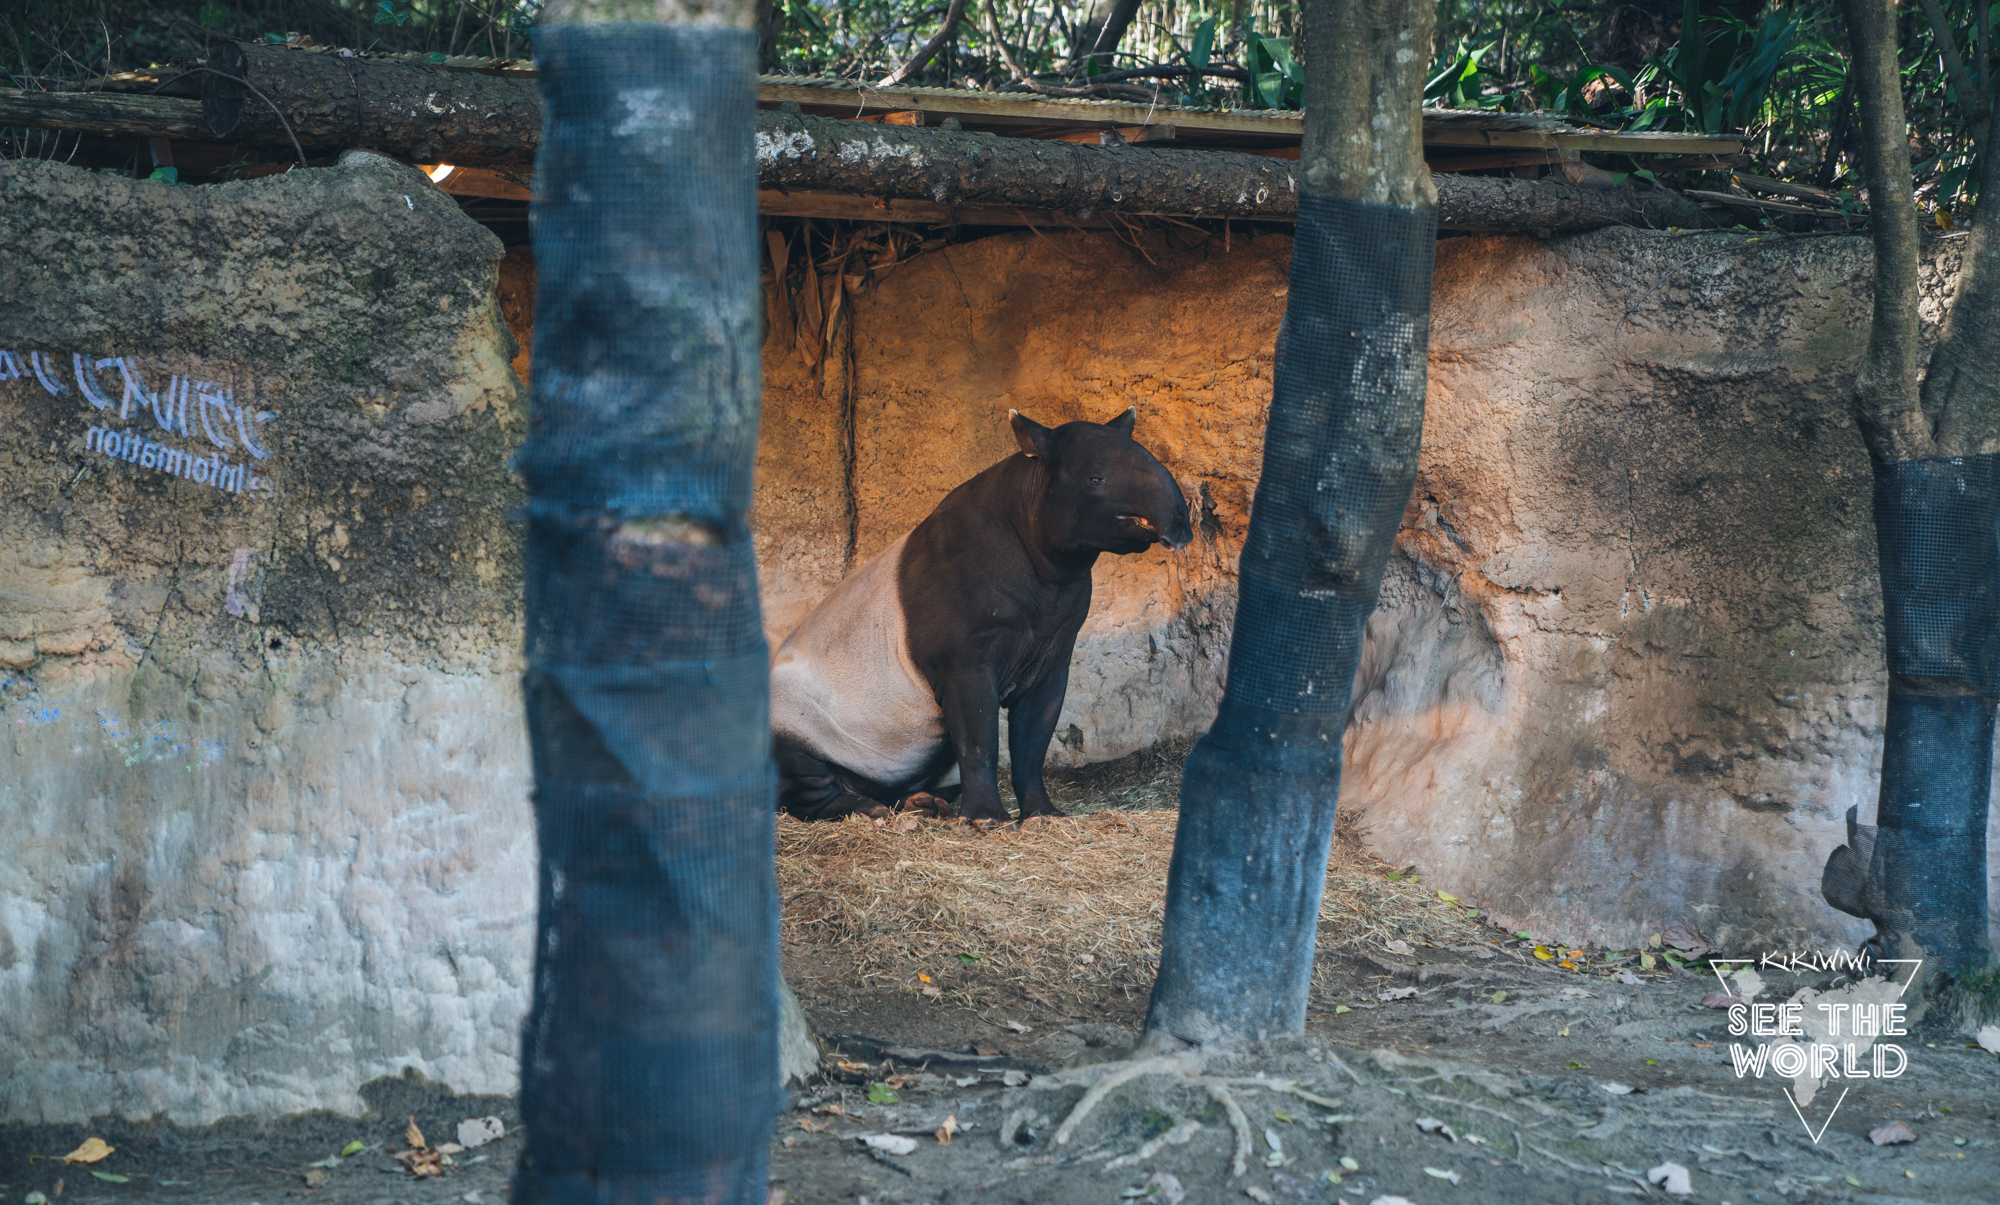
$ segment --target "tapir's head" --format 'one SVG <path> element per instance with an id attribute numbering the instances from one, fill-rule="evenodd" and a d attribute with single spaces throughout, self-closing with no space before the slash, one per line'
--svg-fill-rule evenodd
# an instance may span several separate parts
<path id="1" fill-rule="evenodd" d="M 1132 439 L 1137 409 L 1129 409 L 1105 424 L 1077 420 L 1051 429 L 1010 410 L 1010 422 L 1023 455 L 1040 460 L 1044 471 L 1038 525 L 1053 549 L 1066 552 L 1099 551 L 1123 554 L 1141 552 L 1157 541 L 1177 550 L 1192 540 L 1187 502 L 1172 475 L 1152 454 Z"/>

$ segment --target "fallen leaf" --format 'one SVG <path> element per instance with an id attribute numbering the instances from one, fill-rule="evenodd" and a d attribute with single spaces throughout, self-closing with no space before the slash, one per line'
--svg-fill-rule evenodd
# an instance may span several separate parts
<path id="1" fill-rule="evenodd" d="M 788 1198 L 788 1192 L 781 1188 L 769 1187 L 765 1205 L 783 1205 Z M 476 1202 L 478 1193 L 468 1193 L 464 1199 L 470 1202 Z"/>
<path id="2" fill-rule="evenodd" d="M 24 1197 L 24 1205 L 48 1205 L 48 1199 L 46 1195 L 38 1191 L 31 1191 Z"/>
<path id="3" fill-rule="evenodd" d="M 1492 1002 L 1496 1004 L 1504 1003 L 1507 998 L 1508 993 L 1503 990 L 1496 990 L 1491 997 Z"/>
<path id="4" fill-rule="evenodd" d="M 1640 955 L 1640 959 L 1641 969 L 1648 971 L 1654 970 L 1657 964 L 1656 960 L 1653 955 L 1642 951 Z"/>
<path id="5" fill-rule="evenodd" d="M 1918 1133 L 1903 1121 L 1895 1120 L 1872 1129 L 1868 1132 L 1870 1140 L 1876 1147 L 1912 1143 L 1918 1140 Z"/>
<path id="6" fill-rule="evenodd" d="M 934 1136 L 940 1145 L 949 1145 L 958 1129 L 958 1124 L 954 1115 L 948 1115 L 943 1121 L 935 1132 Z"/>
<path id="7" fill-rule="evenodd" d="M 922 988 L 920 993 L 926 997 L 932 999 L 940 999 L 942 994 L 941 989 L 933 985 Z"/>
<path id="8" fill-rule="evenodd" d="M 1687 957 L 1699 957 L 1715 948 L 1711 942 L 1690 926 L 1682 924 L 1666 929 L 1662 935 L 1666 944 L 1684 952 Z"/>
<path id="9" fill-rule="evenodd" d="M 303 1174 L 303 1181 L 308 1188 L 317 1188 L 325 1185 L 330 1179 L 330 1173 L 324 1169 L 316 1168 L 310 1168 Z"/>
<path id="10" fill-rule="evenodd" d="M 1336 1016 L 1351 1011 L 1348 1005 L 1336 1005 L 1334 1012 Z"/>
<path id="11" fill-rule="evenodd" d="M 65 1181 L 60 1178 L 52 1185 L 50 1196 L 60 1198 L 65 1188 Z"/>
<path id="12" fill-rule="evenodd" d="M 1244 1189 L 1244 1194 L 1262 1205 L 1272 1205 L 1275 1199 L 1271 1193 L 1264 1189 L 1255 1185 L 1247 1185 Z"/>
<path id="13" fill-rule="evenodd" d="M 484 1118 L 462 1120 L 457 1127 L 457 1139 L 460 1146 L 466 1149 L 475 1148 L 505 1136 L 505 1124 L 497 1117 L 489 1116 Z"/>
<path id="14" fill-rule="evenodd" d="M 1977 1032 L 1976 1039 L 1980 1047 L 1990 1052 L 2000 1053 L 2000 1026 L 1992 1025 L 1986 1025 Z"/>
<path id="15" fill-rule="evenodd" d="M 830 1121 L 815 1120 L 811 1117 L 802 1117 L 796 1120 L 798 1128 L 808 1133 L 818 1133 L 826 1131 L 831 1125 Z"/>
<path id="16" fill-rule="evenodd" d="M 844 1060 L 836 1060 L 835 1064 L 840 1070 L 851 1073 L 860 1073 L 872 1070 L 871 1065 L 851 1062 Z"/>
<path id="17" fill-rule="evenodd" d="M 1487 1145 L 1487 1139 L 1475 1133 L 1468 1133 L 1463 1136 L 1463 1141 L 1473 1145 Z"/>
<path id="18" fill-rule="evenodd" d="M 1360 1166 L 1357 1160 L 1350 1156 L 1341 1156 L 1338 1161 L 1342 1168 L 1350 1172 L 1358 1171 Z"/>
<path id="19" fill-rule="evenodd" d="M 1454 1170 L 1447 1170 L 1426 1166 L 1423 1170 L 1427 1175 L 1448 1181 L 1454 1185 L 1461 1183 L 1462 1176 Z"/>
<path id="20" fill-rule="evenodd" d="M 1281 1137 L 1275 1130 L 1266 1126 L 1262 1132 L 1267 1145 L 1273 1153 L 1282 1157 L 1283 1149 Z"/>
<path id="21" fill-rule="evenodd" d="M 1018 1069 L 1007 1069 L 1002 1076 L 1002 1084 L 1007 1087 L 1018 1087 L 1028 1083 L 1030 1076 L 1025 1072 Z"/>
<path id="22" fill-rule="evenodd" d="M 1570 1027 L 1567 1024 L 1558 1031 L 1557 1037 L 1567 1037 L 1570 1033 Z"/>
<path id="23" fill-rule="evenodd" d="M 423 1149 L 428 1145 L 422 1131 L 417 1127 L 412 1114 L 409 1118 L 404 1137 L 408 1146 L 413 1149 Z"/>
<path id="24" fill-rule="evenodd" d="M 1385 949 L 1392 953 L 1407 956 L 1413 954 L 1413 949 L 1408 942 L 1401 939 L 1394 939 L 1385 944 Z"/>
<path id="25" fill-rule="evenodd" d="M 1381 1195 L 1372 1200 L 1368 1205 L 1414 1205 L 1406 1198 L 1394 1195 Z"/>
<path id="26" fill-rule="evenodd" d="M 1567 959 L 1564 959 L 1558 962 L 1558 966 L 1566 970 L 1575 971 L 1579 969 L 1577 966 Z"/>
<path id="27" fill-rule="evenodd" d="M 1422 1117 L 1415 1120 L 1414 1124 L 1424 1133 L 1440 1133 L 1454 1142 L 1458 1141 L 1458 1136 L 1450 1125 L 1438 1119 L 1429 1117 Z"/>
<path id="28" fill-rule="evenodd" d="M 932 982 L 931 977 L 927 974 L 919 973 L 918 977 L 921 982 L 927 984 Z"/>
<path id="29" fill-rule="evenodd" d="M 892 831 L 905 834 L 917 832 L 921 825 L 919 817 L 913 813 L 906 813 L 897 817 L 891 827 Z"/>
<path id="30" fill-rule="evenodd" d="M 1642 985 L 1645 981 L 1629 970 L 1621 969 L 1614 972 L 1610 977 L 1615 982 L 1632 985 Z"/>
<path id="31" fill-rule="evenodd" d="M 1440 890 L 1436 893 L 1439 900 L 1446 903 L 1458 903 L 1460 898 Z"/>
<path id="32" fill-rule="evenodd" d="M 1001 1027 L 1023 1035 L 1032 1032 L 1032 1027 L 1016 1020 L 1009 1019 L 1001 1022 Z"/>
<path id="33" fill-rule="evenodd" d="M 1577 1061 L 1571 1061 L 1565 1064 L 1565 1068 L 1569 1070 L 1574 1070 L 1587 1069 L 1588 1065 Z"/>
<path id="34" fill-rule="evenodd" d="M 867 1099 L 874 1104 L 891 1104 L 898 1103 L 898 1097 L 888 1084 L 881 1082 L 876 1082 L 868 1084 Z"/>
<path id="35" fill-rule="evenodd" d="M 973 1044 L 970 1049 L 973 1054 L 982 1057 L 989 1057 L 994 1056 L 1000 1053 L 997 1048 L 977 1044 Z"/>
<path id="36" fill-rule="evenodd" d="M 855 1135 L 856 1139 L 872 1149 L 895 1155 L 908 1155 L 916 1152 L 917 1144 L 916 1139 L 893 1134 L 878 1134 Z"/>
<path id="37" fill-rule="evenodd" d="M 1599 1085 L 1606 1093 L 1619 1096 L 1632 1094 L 1634 1090 L 1632 1087 L 1613 1081 L 1605 1081 Z"/>
<path id="38" fill-rule="evenodd" d="M 1701 1001 L 1702 1006 L 1713 1009 L 1724 1009 L 1747 1002 L 1742 996 L 1718 989 L 1708 992 Z"/>
<path id="39" fill-rule="evenodd" d="M 1389 987 L 1377 993 L 1377 1000 L 1391 1001 L 1416 997 L 1419 993 L 1417 988 L 1410 987 Z"/>
<path id="40" fill-rule="evenodd" d="M 1546 946 L 1537 944 L 1532 951 L 1535 958 L 1545 961 L 1552 960 L 1555 956 Z"/>
<path id="41" fill-rule="evenodd" d="M 838 1101 L 824 1105 L 815 1107 L 812 1111 L 817 1114 L 836 1116 L 846 1116 L 846 1111 L 843 1104 Z"/>
<path id="42" fill-rule="evenodd" d="M 349 1157 L 360 1152 L 365 1149 L 365 1144 L 359 1140 L 352 1140 L 340 1150 L 340 1157 Z"/>
<path id="43" fill-rule="evenodd" d="M 1666 1161 L 1646 1172 L 1648 1182 L 1662 1186 L 1665 1192 L 1671 1195 L 1691 1195 L 1693 1191 L 1689 1171 L 1683 1166 L 1670 1161 Z"/>
<path id="44" fill-rule="evenodd" d="M 100 1138 L 92 1137 L 87 1139 L 73 1151 L 62 1157 L 62 1162 L 71 1165 L 89 1164 L 101 1161 L 113 1153 L 115 1149 Z"/>

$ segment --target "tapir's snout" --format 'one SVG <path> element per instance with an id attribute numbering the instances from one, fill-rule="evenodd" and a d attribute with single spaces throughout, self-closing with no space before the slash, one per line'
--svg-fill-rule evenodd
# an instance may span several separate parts
<path id="1" fill-rule="evenodd" d="M 1192 542 L 1192 533 L 1188 506 L 1178 486 L 1162 468 L 1160 475 L 1164 479 L 1160 497 L 1151 517 L 1133 515 L 1129 517 L 1153 534 L 1154 538 L 1172 550 L 1179 550 Z"/>
<path id="2" fill-rule="evenodd" d="M 1161 541 L 1171 550 L 1177 550 L 1190 544 L 1193 538 L 1188 509 L 1185 501 L 1180 501 L 1172 513 L 1171 520 L 1161 534 Z"/>

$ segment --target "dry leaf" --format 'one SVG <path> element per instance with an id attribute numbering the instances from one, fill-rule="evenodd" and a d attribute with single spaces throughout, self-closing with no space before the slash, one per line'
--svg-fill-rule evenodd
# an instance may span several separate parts
<path id="1" fill-rule="evenodd" d="M 2000 1053 L 2000 1026 L 1992 1025 L 1985 1025 L 1977 1032 L 1976 1039 L 1980 1047 L 1990 1052 Z"/>
<path id="2" fill-rule="evenodd" d="M 893 831 L 901 833 L 915 833 L 921 826 L 920 818 L 914 813 L 904 813 L 896 819 L 891 827 Z"/>
<path id="3" fill-rule="evenodd" d="M 92 1137 L 87 1139 L 74 1150 L 60 1159 L 66 1164 L 75 1165 L 96 1163 L 106 1158 L 116 1150 L 100 1138 Z"/>
<path id="4" fill-rule="evenodd" d="M 1408 942 L 1399 938 L 1387 942 L 1385 947 L 1389 952 L 1404 956 L 1408 956 L 1413 953 L 1413 949 Z"/>
<path id="5" fill-rule="evenodd" d="M 464 1152 L 465 1147 L 456 1143 L 442 1143 L 435 1150 L 441 1155 L 450 1155 Z"/>
<path id="6" fill-rule="evenodd" d="M 1612 974 L 1611 979 L 1615 982 L 1631 985 L 1642 985 L 1644 982 L 1640 977 L 1629 970 L 1621 969 Z"/>
<path id="7" fill-rule="evenodd" d="M 1001 1052 L 995 1048 L 974 1043 L 970 1049 L 974 1055 L 982 1057 L 991 1057 L 997 1055 Z M 1996 1028 L 1996 1033 L 2000 1033 L 2000 1028 Z"/>
<path id="8" fill-rule="evenodd" d="M 1870 1141 L 1877 1146 L 1882 1146 L 1912 1143 L 1918 1140 L 1918 1133 L 1903 1121 L 1895 1120 L 1872 1129 L 1869 1133 Z"/>
<path id="9" fill-rule="evenodd" d="M 1244 1194 L 1262 1205 L 1272 1205 L 1275 1199 L 1269 1191 L 1255 1185 L 1245 1185 Z"/>
<path id="10" fill-rule="evenodd" d="M 1419 993 L 1415 987 L 1389 987 L 1377 993 L 1377 1000 L 1391 1001 L 1416 997 Z"/>
<path id="11" fill-rule="evenodd" d="M 406 1142 L 410 1148 L 418 1150 L 425 1148 L 428 1144 L 422 1132 L 415 1123 L 413 1115 L 410 1115 L 404 1137 Z"/>
<path id="12" fill-rule="evenodd" d="M 921 988 L 921 994 L 926 997 L 932 999 L 940 999 L 942 994 L 941 989 L 933 985 Z"/>
<path id="13" fill-rule="evenodd" d="M 1708 992 L 1701 1002 L 1703 1007 L 1715 1009 L 1723 1009 L 1746 1002 L 1742 996 L 1718 990 Z"/>
<path id="14" fill-rule="evenodd" d="M 303 1181 L 308 1188 L 317 1188 L 325 1185 L 330 1179 L 330 1175 L 326 1170 L 318 1168 L 310 1168 L 303 1174 Z"/>
<path id="15" fill-rule="evenodd" d="M 1635 1091 L 1632 1087 L 1612 1081 L 1604 1081 L 1598 1085 L 1609 1094 L 1617 1096 L 1629 1095 Z"/>
<path id="16" fill-rule="evenodd" d="M 831 1125 L 831 1121 L 817 1121 L 810 1117 L 802 1117 L 797 1120 L 798 1128 L 809 1133 L 818 1133 L 826 1131 Z"/>
<path id="17" fill-rule="evenodd" d="M 1647 1171 L 1647 1178 L 1649 1183 L 1661 1185 L 1666 1193 L 1673 1195 L 1691 1195 L 1693 1191 L 1688 1170 L 1683 1166 L 1669 1160 Z"/>
<path id="18" fill-rule="evenodd" d="M 1427 1166 L 1423 1170 L 1427 1175 L 1448 1181 L 1454 1185 L 1461 1183 L 1462 1176 L 1454 1170 L 1439 1169 Z"/>
<path id="19" fill-rule="evenodd" d="M 1414 1124 L 1422 1131 L 1426 1133 L 1440 1133 L 1454 1142 L 1458 1141 L 1458 1136 L 1450 1125 L 1438 1119 L 1429 1117 L 1417 1118 Z"/>
<path id="20" fill-rule="evenodd" d="M 475 1148 L 505 1136 L 506 1130 L 503 1122 L 497 1117 L 490 1116 L 485 1118 L 461 1120 L 457 1128 L 457 1138 L 460 1145 L 467 1149 Z"/>
<path id="21" fill-rule="evenodd" d="M 1018 1034 L 1026 1034 L 1032 1032 L 1032 1027 L 1015 1020 L 1010 1019 L 1001 1022 L 1001 1026 Z"/>
<path id="22" fill-rule="evenodd" d="M 949 1145 L 958 1129 L 958 1124 L 954 1115 L 948 1115 L 937 1129 L 934 1136 L 941 1145 Z"/>
<path id="23" fill-rule="evenodd" d="M 916 1152 L 917 1144 L 915 1139 L 893 1134 L 878 1134 L 855 1135 L 856 1139 L 872 1149 L 895 1155 L 908 1155 Z"/>
<path id="24" fill-rule="evenodd" d="M 1025 1085 L 1029 1080 L 1029 1075 L 1025 1072 L 1018 1069 L 1009 1069 L 1003 1073 L 1002 1080 L 1003 1085 L 1007 1087 L 1017 1087 Z"/>
<path id="25" fill-rule="evenodd" d="M 813 1112 L 821 1115 L 846 1116 L 846 1111 L 843 1103 L 835 1102 L 813 1108 Z"/>

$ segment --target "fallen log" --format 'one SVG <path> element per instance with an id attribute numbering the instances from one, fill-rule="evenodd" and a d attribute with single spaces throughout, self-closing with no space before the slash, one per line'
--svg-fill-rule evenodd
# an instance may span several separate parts
<path id="1" fill-rule="evenodd" d="M 396 61 L 385 61 L 251 43 L 217 42 L 209 50 L 200 106 L 215 140 L 276 148 L 291 145 L 285 126 L 303 147 L 325 149 L 361 146 L 415 162 L 447 161 L 464 166 L 531 167 L 542 127 L 538 85 L 530 81 Z"/>
<path id="2" fill-rule="evenodd" d="M 1019 207 L 1066 213 L 1110 212 L 1256 220 L 1293 221 L 1298 206 L 1295 163 L 1233 152 L 1102 145 L 998 136 L 957 130 L 842 121 L 780 110 L 758 114 L 757 159 L 760 188 L 841 193 L 952 204 Z M 1553 180 L 1532 181 L 1435 173 L 1441 230 L 1568 233 L 1616 224 L 1658 229 L 1713 225 L 1698 205 L 1667 189 L 1581 187 Z"/>
<path id="3" fill-rule="evenodd" d="M 1083 215 L 1104 213 L 1291 222 L 1297 207 L 1295 163 L 1235 152 L 1079 143 L 817 117 L 788 108 L 757 115 L 756 155 L 760 189 Z M 289 151 L 288 123 L 302 146 L 323 151 L 358 145 L 417 162 L 522 168 L 532 163 L 541 128 L 539 95 L 528 81 L 233 43 L 210 59 L 221 62 L 200 103 L 169 98 L 28 92 L 0 88 L 0 124 L 189 139 L 202 129 L 218 141 Z M 1537 181 L 1438 173 L 1439 227 L 1455 231 L 1565 233 L 1616 225 L 1659 229 L 1716 225 L 1692 200 L 1666 189 L 1572 185 L 1553 178 Z"/>

